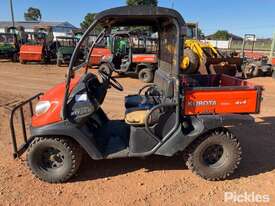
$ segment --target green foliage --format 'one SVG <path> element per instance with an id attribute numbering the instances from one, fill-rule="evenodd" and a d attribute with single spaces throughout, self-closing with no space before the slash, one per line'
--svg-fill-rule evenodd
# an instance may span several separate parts
<path id="1" fill-rule="evenodd" d="M 229 40 L 230 36 L 230 33 L 228 31 L 224 30 L 218 30 L 217 32 L 212 35 L 212 38 L 216 40 Z"/>
<path id="2" fill-rule="evenodd" d="M 205 35 L 201 29 L 199 27 L 198 30 L 198 38 L 200 39 L 204 39 Z"/>
<path id="3" fill-rule="evenodd" d="M 146 5 L 150 5 L 157 6 L 158 4 L 158 0 L 127 0 L 127 5 L 130 6 Z"/>
<path id="4" fill-rule="evenodd" d="M 40 21 L 42 19 L 42 15 L 40 10 L 38 8 L 30 7 L 29 7 L 27 11 L 27 12 L 24 13 L 24 17 L 26 21 Z"/>
<path id="5" fill-rule="evenodd" d="M 95 17 L 97 13 L 88 13 L 84 18 L 84 19 L 80 25 L 83 30 L 89 29 L 88 28 L 92 23 L 93 22 Z M 94 31 L 94 33 L 100 33 L 102 29 L 100 26 L 97 26 Z"/>

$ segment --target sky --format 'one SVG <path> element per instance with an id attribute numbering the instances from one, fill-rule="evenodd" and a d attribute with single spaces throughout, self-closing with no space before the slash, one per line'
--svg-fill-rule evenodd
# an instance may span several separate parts
<path id="1" fill-rule="evenodd" d="M 260 37 L 271 37 L 275 30 L 275 0 L 193 0 L 159 0 L 159 6 L 168 7 L 173 7 L 181 13 L 186 21 L 190 22 L 199 22 L 200 27 L 205 34 L 211 34 L 218 30 L 227 30 L 232 33 L 242 36 L 246 33 L 253 33 Z M 89 12 L 98 12 L 113 7 L 125 5 L 125 0 L 13 0 L 15 17 L 15 20 L 24 20 L 24 13 L 30 6 L 35 7 L 40 9 L 42 13 L 42 21 L 67 21 L 78 27 L 86 14 Z M 10 14 L 9 0 L 0 0 L 0 20 L 11 20 Z"/>

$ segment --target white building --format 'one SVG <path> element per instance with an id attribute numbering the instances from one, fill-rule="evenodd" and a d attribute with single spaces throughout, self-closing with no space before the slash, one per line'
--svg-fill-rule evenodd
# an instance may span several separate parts
<path id="1" fill-rule="evenodd" d="M 40 25 L 47 25 L 52 27 L 53 29 L 53 33 L 54 37 L 59 36 L 68 36 L 72 35 L 72 31 L 75 29 L 77 29 L 78 28 L 68 22 L 47 22 L 43 21 L 39 22 L 35 21 L 18 21 L 16 22 L 15 23 L 15 27 L 20 26 L 24 27 L 26 33 L 27 32 L 32 32 L 34 31 L 34 27 L 36 27 Z M 8 21 L 0 21 L 0 33 L 7 32 L 8 27 L 12 27 L 12 22 Z"/>

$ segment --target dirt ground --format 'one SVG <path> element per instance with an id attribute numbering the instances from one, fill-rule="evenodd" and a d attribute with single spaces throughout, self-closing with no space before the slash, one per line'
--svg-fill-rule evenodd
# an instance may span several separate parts
<path id="1" fill-rule="evenodd" d="M 269 77 L 261 78 L 256 78 L 250 81 L 264 86 L 265 88 L 261 114 L 256 116 L 256 124 L 252 121 L 238 121 L 230 128 L 240 139 L 243 149 L 243 159 L 239 169 L 231 179 L 217 182 L 208 182 L 194 175 L 184 167 L 184 163 L 180 157 L 167 158 L 153 157 L 142 159 L 127 159 L 96 161 L 85 159 L 77 175 L 67 184 L 48 184 L 35 179 L 27 168 L 25 162 L 25 156 L 20 160 L 13 160 L 8 121 L 9 112 L 6 108 L 8 103 L 26 98 L 36 93 L 47 89 L 64 80 L 66 68 L 58 68 L 54 66 L 36 65 L 24 65 L 0 62 L 0 205 L 125 205 L 237 205 L 230 201 L 225 203 L 224 192 L 233 192 L 237 194 L 252 193 L 262 195 L 269 195 L 270 199 L 269 205 L 275 205 L 275 85 L 275 81 Z M 129 78 L 119 78 L 125 89 L 123 93 L 111 89 L 103 106 L 110 118 L 123 118 L 123 99 L 125 94 L 134 93 L 143 85 L 138 80 Z"/>

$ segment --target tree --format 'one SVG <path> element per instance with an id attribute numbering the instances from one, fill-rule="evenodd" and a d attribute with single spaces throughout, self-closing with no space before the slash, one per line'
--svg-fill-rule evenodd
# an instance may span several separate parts
<path id="1" fill-rule="evenodd" d="M 200 39 L 204 39 L 205 35 L 201 29 L 199 27 L 198 30 L 198 38 Z"/>
<path id="2" fill-rule="evenodd" d="M 84 19 L 80 25 L 83 30 L 84 30 L 88 29 L 90 25 L 91 25 L 94 20 L 95 17 L 97 13 L 88 13 L 84 18 Z M 97 34 L 99 34 L 101 32 L 102 28 L 101 26 L 97 25 L 95 29 L 94 28 L 94 33 Z"/>
<path id="3" fill-rule="evenodd" d="M 228 31 L 224 30 L 219 30 L 211 36 L 212 39 L 219 40 L 229 40 L 230 36 L 230 33 Z"/>
<path id="4" fill-rule="evenodd" d="M 96 15 L 96 13 L 88 13 L 84 18 L 83 22 L 80 24 L 81 28 L 85 30 L 91 25 L 94 20 L 94 19 Z"/>
<path id="5" fill-rule="evenodd" d="M 40 10 L 38 8 L 30 7 L 29 7 L 27 11 L 27 12 L 24 13 L 24 17 L 26 21 L 40 21 L 42 19 L 42 15 Z"/>
<path id="6" fill-rule="evenodd" d="M 157 6 L 158 4 L 158 0 L 127 0 L 127 5 L 130 6 L 146 5 L 150 6 L 148 5 Z"/>

